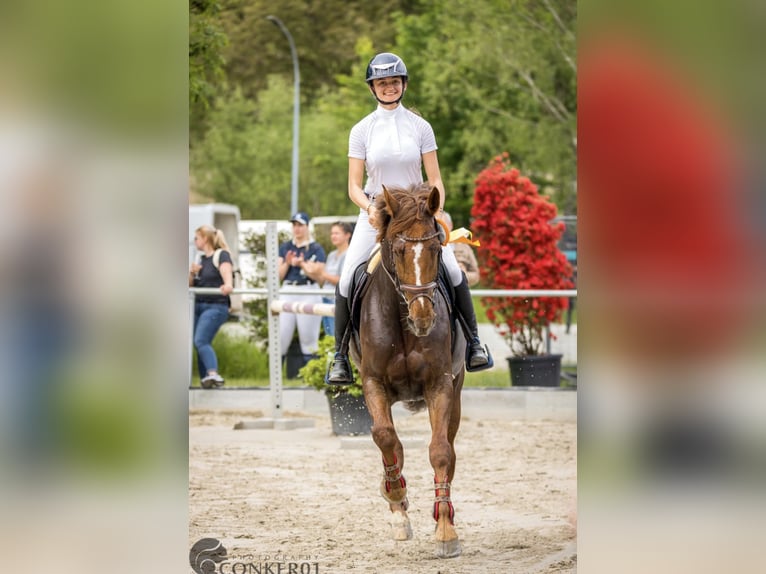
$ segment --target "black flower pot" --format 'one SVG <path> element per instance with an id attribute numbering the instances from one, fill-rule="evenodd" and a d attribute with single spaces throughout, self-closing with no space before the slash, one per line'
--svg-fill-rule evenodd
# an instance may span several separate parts
<path id="1" fill-rule="evenodd" d="M 542 355 L 513 357 L 509 357 L 508 360 L 512 386 L 527 387 L 559 387 L 561 374 L 561 354 L 553 354 L 549 355 Z"/>
<path id="2" fill-rule="evenodd" d="M 360 435 L 371 434 L 372 419 L 367 408 L 363 395 L 358 396 L 354 396 L 346 392 L 338 393 L 326 393 L 329 406 L 333 433 L 336 435 Z"/>

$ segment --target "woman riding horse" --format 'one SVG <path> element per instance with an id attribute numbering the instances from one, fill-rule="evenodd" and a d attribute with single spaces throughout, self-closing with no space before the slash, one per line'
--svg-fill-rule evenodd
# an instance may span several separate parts
<path id="1" fill-rule="evenodd" d="M 369 219 L 375 212 L 375 198 L 379 196 L 383 185 L 405 187 L 423 182 L 422 168 L 425 168 L 429 185 L 438 189 L 439 197 L 438 210 L 444 207 L 445 194 L 438 162 L 436 141 L 431 124 L 400 104 L 407 87 L 408 75 L 403 60 L 394 54 L 382 53 L 372 59 L 367 68 L 366 81 L 372 94 L 379 104 L 376 110 L 363 119 L 351 129 L 349 141 L 349 197 L 360 209 L 357 225 L 349 247 L 336 291 L 335 320 L 336 353 L 327 375 L 327 384 L 336 385 L 353 383 L 347 352 L 349 314 L 347 298 L 351 281 L 357 266 L 367 259 L 375 243 L 376 231 L 370 224 Z M 471 371 L 488 368 L 493 365 L 488 350 L 480 343 L 469 287 L 450 247 L 443 249 L 442 257 L 456 294 L 456 306 L 463 318 L 469 340 L 468 344 L 467 369 Z M 362 187 L 365 170 L 367 174 L 366 186 Z"/>

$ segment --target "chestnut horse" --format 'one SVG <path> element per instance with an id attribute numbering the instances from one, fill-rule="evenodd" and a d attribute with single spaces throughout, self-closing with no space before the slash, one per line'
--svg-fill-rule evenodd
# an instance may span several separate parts
<path id="1" fill-rule="evenodd" d="M 368 287 L 361 304 L 358 340 L 352 340 L 351 353 L 360 373 L 366 404 L 373 420 L 372 437 L 382 454 L 384 471 L 380 492 L 388 502 L 392 514 L 393 535 L 396 540 L 410 540 L 412 532 L 407 514 L 408 503 L 406 482 L 402 473 L 405 461 L 403 447 L 394 427 L 391 405 L 402 400 L 410 410 L 428 409 L 432 434 L 429 450 L 430 463 L 434 470 L 435 503 L 433 511 L 437 557 L 452 557 L 460 554 L 461 548 L 454 524 L 454 510 L 450 497 L 450 484 L 454 475 L 456 460 L 454 444 L 461 417 L 461 393 L 464 376 L 465 339 L 458 328 L 454 348 L 449 304 L 438 284 L 438 277 L 442 246 L 435 217 L 440 205 L 438 189 L 421 184 L 406 189 L 386 188 L 376 201 L 375 225 L 381 247 L 381 262 L 368 279 Z"/>

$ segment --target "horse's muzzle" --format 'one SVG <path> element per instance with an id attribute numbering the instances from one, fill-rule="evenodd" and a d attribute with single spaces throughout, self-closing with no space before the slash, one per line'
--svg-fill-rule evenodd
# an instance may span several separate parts
<path id="1" fill-rule="evenodd" d="M 422 286 L 406 285 L 400 285 L 401 290 L 408 307 L 408 324 L 412 332 L 419 337 L 427 336 L 434 327 L 436 320 L 436 315 L 434 307 L 434 294 L 436 287 L 436 282 L 430 282 Z"/>
<path id="2" fill-rule="evenodd" d="M 411 331 L 418 337 L 424 337 L 430 334 L 436 322 L 435 313 L 432 318 L 413 318 L 411 314 L 408 317 L 408 324 Z"/>

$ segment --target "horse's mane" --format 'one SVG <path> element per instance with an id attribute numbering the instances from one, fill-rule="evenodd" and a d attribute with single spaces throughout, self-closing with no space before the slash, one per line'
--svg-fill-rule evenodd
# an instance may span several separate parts
<path id="1" fill-rule="evenodd" d="M 428 183 L 411 184 L 408 188 L 392 187 L 386 186 L 387 191 L 397 203 L 399 207 L 395 219 L 387 206 L 384 192 L 377 195 L 375 203 L 375 218 L 371 223 L 378 230 L 377 241 L 403 233 L 409 229 L 418 221 L 422 221 L 432 217 L 428 212 L 427 201 L 432 188 Z"/>

